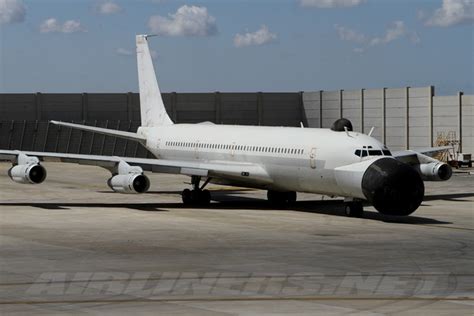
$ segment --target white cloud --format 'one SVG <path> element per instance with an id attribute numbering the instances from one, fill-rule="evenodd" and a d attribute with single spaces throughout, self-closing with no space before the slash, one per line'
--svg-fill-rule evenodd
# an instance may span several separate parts
<path id="1" fill-rule="evenodd" d="M 234 45 L 237 47 L 253 46 L 257 46 L 269 43 L 277 39 L 277 34 L 269 32 L 268 26 L 262 25 L 260 29 L 252 33 L 248 32 L 244 34 L 236 34 L 234 38 Z"/>
<path id="2" fill-rule="evenodd" d="M 358 43 L 363 43 L 367 41 L 367 39 L 365 35 L 361 33 L 348 28 L 343 26 L 340 26 L 336 24 L 335 27 L 338 33 L 339 38 L 342 40 L 348 41 L 352 41 Z"/>
<path id="3" fill-rule="evenodd" d="M 411 32 L 409 36 L 410 41 L 414 44 L 416 44 L 420 43 L 421 40 L 418 34 L 419 33 L 414 32 Z"/>
<path id="4" fill-rule="evenodd" d="M 150 17 L 148 22 L 148 26 L 152 32 L 158 35 L 171 36 L 206 36 L 215 35 L 217 32 L 217 27 L 215 18 L 209 14 L 206 7 L 189 6 L 183 5 L 173 14 L 171 14 L 167 17 L 160 16 L 158 15 Z"/>
<path id="5" fill-rule="evenodd" d="M 120 55 L 127 56 L 131 56 L 135 53 L 133 51 L 125 49 L 126 48 L 118 48 L 116 51 L 117 54 Z"/>
<path id="6" fill-rule="evenodd" d="M 441 8 L 439 8 L 424 22 L 428 26 L 434 26 L 445 27 L 467 23 L 474 23 L 474 0 L 443 0 Z"/>
<path id="7" fill-rule="evenodd" d="M 118 13 L 123 10 L 122 9 L 119 5 L 112 1 L 104 1 L 106 2 L 102 2 L 97 5 L 97 12 L 100 14 L 106 15 L 110 15 Z"/>
<path id="8" fill-rule="evenodd" d="M 370 44 L 372 46 L 389 43 L 405 35 L 407 32 L 405 25 L 403 21 L 395 21 L 392 26 L 388 29 L 386 31 L 385 35 L 382 37 L 375 37 L 371 39 Z"/>
<path id="9" fill-rule="evenodd" d="M 351 7 L 358 6 L 365 2 L 367 0 L 300 0 L 300 6 L 307 7 L 324 8 L 346 8 Z"/>
<path id="10" fill-rule="evenodd" d="M 377 46 L 387 44 L 396 40 L 403 38 L 408 38 L 413 44 L 417 44 L 421 41 L 419 36 L 416 32 L 408 30 L 403 21 L 396 21 L 386 30 L 384 35 L 380 37 L 375 36 L 371 37 L 359 32 L 343 26 L 335 25 L 336 30 L 340 39 L 346 41 L 354 42 L 363 46 L 354 48 L 352 52 L 359 53 L 359 54 L 365 52 L 368 47 L 373 46 Z"/>
<path id="11" fill-rule="evenodd" d="M 76 32 L 85 31 L 84 30 L 79 21 L 72 20 L 68 20 L 61 24 L 57 19 L 53 18 L 49 18 L 41 23 L 40 28 L 40 32 L 43 33 L 50 33 L 54 32 L 67 33 L 72 33 Z"/>
<path id="12" fill-rule="evenodd" d="M 26 13 L 26 9 L 24 5 L 22 0 L 0 0 L 0 24 L 5 24 L 20 23 L 25 20 Z"/>

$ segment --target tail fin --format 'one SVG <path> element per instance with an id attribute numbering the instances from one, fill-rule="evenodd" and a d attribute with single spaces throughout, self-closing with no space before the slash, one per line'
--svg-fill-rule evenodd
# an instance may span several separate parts
<path id="1" fill-rule="evenodd" d="M 156 77 L 150 52 L 147 40 L 148 35 L 137 35 L 136 38 L 139 87 L 141 114 L 141 126 L 146 127 L 153 127 L 173 124 L 165 109 Z"/>

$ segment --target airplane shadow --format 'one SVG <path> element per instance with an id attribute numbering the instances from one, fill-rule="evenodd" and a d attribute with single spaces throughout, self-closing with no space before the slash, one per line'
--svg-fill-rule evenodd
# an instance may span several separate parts
<path id="1" fill-rule="evenodd" d="M 278 206 L 270 205 L 266 200 L 239 195 L 232 195 L 240 190 L 233 191 L 223 190 L 221 191 L 213 191 L 213 203 L 202 208 L 206 209 L 225 210 L 247 209 L 251 210 L 274 211 L 291 211 L 346 217 L 344 210 L 344 205 L 342 200 L 312 200 L 298 201 L 294 204 L 290 206 Z M 97 208 L 124 208 L 149 212 L 166 212 L 170 209 L 180 209 L 191 208 L 179 202 L 175 203 L 58 203 L 16 203 L 0 203 L 0 206 L 27 206 L 53 210 L 62 210 L 76 207 Z M 363 219 L 370 220 L 393 223 L 406 224 L 416 224 L 420 225 L 429 224 L 452 224 L 452 222 L 440 221 L 435 219 L 417 216 L 409 216 L 405 217 L 389 216 L 372 211 L 365 211 Z M 474 196 L 474 193 L 461 193 L 457 194 L 450 194 L 426 196 L 424 201 L 451 200 L 457 202 L 463 202 L 466 200 L 458 200 L 461 198 Z M 180 194 L 180 192 L 172 191 L 162 191 L 161 194 Z M 199 210 L 202 207 L 191 207 Z M 158 194 L 156 191 L 151 194 Z"/>
<path id="2" fill-rule="evenodd" d="M 452 194 L 447 194 L 429 195 L 424 197 L 424 201 L 428 201 L 443 200 L 459 202 L 471 202 L 473 201 L 462 199 L 463 198 L 474 197 L 474 193 L 456 193 Z"/>

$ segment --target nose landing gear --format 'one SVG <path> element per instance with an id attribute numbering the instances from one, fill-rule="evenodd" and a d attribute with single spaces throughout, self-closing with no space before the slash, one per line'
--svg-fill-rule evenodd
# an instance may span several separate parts
<path id="1" fill-rule="evenodd" d="M 187 189 L 182 190 L 182 198 L 183 204 L 188 205 L 195 205 L 202 206 L 209 205 L 211 200 L 211 195 L 209 190 L 204 189 L 211 179 L 212 178 L 207 178 L 201 187 L 200 186 L 201 177 L 197 176 L 191 176 L 191 183 L 193 187 L 193 190 Z"/>
<path id="2" fill-rule="evenodd" d="M 362 202 L 358 201 L 351 201 L 349 202 L 345 202 L 345 203 L 344 207 L 346 216 L 351 217 L 356 217 L 360 218 L 363 217 L 363 213 L 364 214 Z"/>

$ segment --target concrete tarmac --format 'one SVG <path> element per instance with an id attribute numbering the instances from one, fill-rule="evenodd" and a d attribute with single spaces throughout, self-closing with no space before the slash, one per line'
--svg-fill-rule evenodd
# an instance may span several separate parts
<path id="1" fill-rule="evenodd" d="M 190 180 L 184 176 L 151 174 L 152 187 L 149 193 L 141 195 L 124 195 L 111 192 L 105 181 L 111 176 L 106 170 L 96 167 L 49 163 L 45 165 L 48 171 L 47 181 L 40 185 L 23 185 L 12 182 L 6 174 L 10 164 L 0 163 L 0 309 L 2 315 L 44 314 L 49 315 L 75 314 L 224 315 L 337 315 L 346 314 L 381 315 L 471 315 L 474 311 L 474 174 L 456 173 L 450 181 L 426 183 L 426 197 L 422 205 L 412 216 L 399 218 L 380 215 L 371 207 L 365 207 L 365 218 L 348 218 L 343 215 L 342 200 L 302 193 L 294 207 L 276 209 L 267 205 L 264 191 L 209 185 L 214 200 L 208 208 L 186 208 L 181 203 L 180 193 Z"/>

